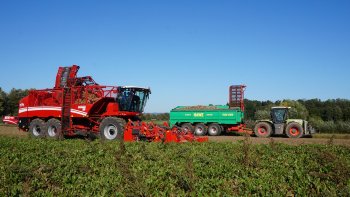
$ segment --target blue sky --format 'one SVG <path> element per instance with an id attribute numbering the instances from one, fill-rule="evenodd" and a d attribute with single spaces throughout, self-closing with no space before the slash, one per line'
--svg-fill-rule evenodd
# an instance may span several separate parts
<path id="1" fill-rule="evenodd" d="M 113 85 L 133 85 L 151 87 L 152 93 L 145 112 L 166 112 L 179 105 L 216 104 L 225 104 L 228 99 L 228 86 L 234 84 L 247 84 L 246 98 L 260 100 L 304 99 L 319 98 L 323 100 L 337 98 L 350 98 L 350 1 L 297 0 L 273 1 L 248 0 L 236 1 L 191 0 L 153 1 L 77 1 L 1 1 L 0 2 L 0 87 L 7 92 L 12 88 L 46 88 L 53 87 L 58 66 L 68 66 L 74 64 L 81 66 L 79 76 L 90 75 L 100 84 Z"/>

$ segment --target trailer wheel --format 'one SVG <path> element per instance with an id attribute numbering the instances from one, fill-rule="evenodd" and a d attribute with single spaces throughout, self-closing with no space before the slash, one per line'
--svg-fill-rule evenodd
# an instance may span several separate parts
<path id="1" fill-rule="evenodd" d="M 261 137 L 265 138 L 271 136 L 272 132 L 272 128 L 271 125 L 266 122 L 260 122 L 255 125 L 254 132 L 257 137 Z"/>
<path id="2" fill-rule="evenodd" d="M 220 125 L 216 124 L 217 123 L 213 123 L 209 125 L 208 130 L 208 134 L 211 136 L 216 136 L 220 135 L 222 130 L 221 129 Z"/>
<path id="3" fill-rule="evenodd" d="M 30 136 L 34 138 L 40 138 L 45 136 L 46 126 L 46 124 L 44 120 L 37 118 L 35 119 L 30 122 L 29 129 Z"/>
<path id="4" fill-rule="evenodd" d="M 188 123 L 185 123 L 181 125 L 181 128 L 185 131 L 187 132 L 188 131 L 192 133 L 194 132 L 194 126 L 193 128 L 192 124 Z"/>
<path id="5" fill-rule="evenodd" d="M 286 135 L 290 138 L 298 138 L 302 137 L 304 132 L 302 126 L 299 124 L 295 122 L 291 122 L 293 123 L 288 124 L 286 128 Z"/>
<path id="6" fill-rule="evenodd" d="M 203 136 L 207 134 L 207 130 L 206 126 L 202 123 L 198 123 L 197 125 L 196 123 L 194 134 L 198 136 Z"/>
<path id="7" fill-rule="evenodd" d="M 62 134 L 61 132 L 62 130 L 61 121 L 58 120 L 54 118 L 53 118 L 49 120 L 48 119 L 47 125 L 46 136 L 47 138 L 56 139 L 60 139 L 58 138 L 63 135 L 60 134 Z"/>
<path id="8" fill-rule="evenodd" d="M 102 139 L 105 140 L 122 140 L 123 138 L 124 130 L 125 120 L 119 118 L 113 117 L 107 117 L 103 119 L 99 127 L 100 134 Z"/>

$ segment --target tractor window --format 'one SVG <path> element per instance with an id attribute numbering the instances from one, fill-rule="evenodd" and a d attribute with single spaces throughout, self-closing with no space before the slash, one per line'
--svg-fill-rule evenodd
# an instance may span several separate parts
<path id="1" fill-rule="evenodd" d="M 274 123 L 284 123 L 287 117 L 286 118 L 287 112 L 286 114 L 287 109 L 273 109 L 271 113 L 272 119 Z"/>
<path id="2" fill-rule="evenodd" d="M 149 93 L 149 90 L 145 89 L 137 88 L 139 89 L 133 88 L 121 88 L 117 96 L 117 100 L 119 104 L 121 111 L 141 112 L 143 112 Z"/>

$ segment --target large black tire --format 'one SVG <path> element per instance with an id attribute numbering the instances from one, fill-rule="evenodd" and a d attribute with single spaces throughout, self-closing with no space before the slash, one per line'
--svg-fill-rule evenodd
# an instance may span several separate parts
<path id="1" fill-rule="evenodd" d="M 30 137 L 35 138 L 40 138 L 45 137 L 46 127 L 47 129 L 46 124 L 44 120 L 37 118 L 33 120 L 30 123 L 29 127 L 29 131 Z"/>
<path id="2" fill-rule="evenodd" d="M 254 128 L 254 132 L 257 137 L 260 137 L 265 138 L 270 137 L 272 133 L 272 128 L 270 124 L 266 122 L 260 122 L 256 124 Z"/>
<path id="3" fill-rule="evenodd" d="M 60 139 L 62 136 L 63 138 L 62 131 L 61 121 L 58 120 L 54 118 L 52 118 L 48 120 L 47 124 L 46 137 L 52 139 Z"/>
<path id="4" fill-rule="evenodd" d="M 302 137 L 304 133 L 303 129 L 301 125 L 295 122 L 293 122 L 288 124 L 285 131 L 286 135 L 290 138 L 298 138 Z"/>
<path id="5" fill-rule="evenodd" d="M 211 136 L 218 136 L 220 135 L 222 130 L 221 131 L 221 126 L 216 123 L 213 123 L 209 125 L 208 130 L 208 134 Z"/>
<path id="6" fill-rule="evenodd" d="M 99 128 L 101 139 L 106 140 L 123 140 L 124 134 L 124 127 L 126 123 L 124 119 L 113 117 L 107 117 L 103 119 L 99 127 Z"/>
<path id="7" fill-rule="evenodd" d="M 194 128 L 192 124 L 188 123 L 185 123 L 181 125 L 181 127 L 184 131 L 188 131 L 192 133 L 194 132 Z"/>
<path id="8" fill-rule="evenodd" d="M 207 134 L 207 126 L 206 128 L 205 124 L 201 123 L 197 123 L 199 124 L 196 124 L 194 130 L 194 134 L 198 136 L 203 136 Z"/>

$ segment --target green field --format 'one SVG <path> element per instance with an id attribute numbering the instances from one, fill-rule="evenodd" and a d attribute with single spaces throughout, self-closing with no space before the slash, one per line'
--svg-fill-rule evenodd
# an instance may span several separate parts
<path id="1" fill-rule="evenodd" d="M 348 196 L 350 192 L 350 148 L 336 145 L 310 145 L 292 146 L 276 143 L 272 140 L 269 144 L 252 145 L 249 137 L 237 143 L 192 143 L 178 144 L 144 143 L 140 142 L 134 143 L 105 142 L 98 140 L 92 141 L 73 139 L 58 141 L 42 139 L 19 138 L 2 136 L 0 140 L 0 196 L 28 195 L 33 196 L 61 195 L 68 196 L 122 196 L 126 195 L 161 196 L 200 196 L 204 195 L 215 196 L 239 196 L 243 195 L 274 196 Z"/>

